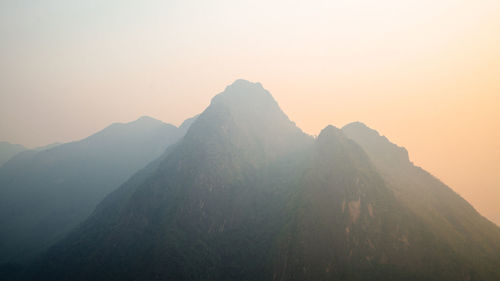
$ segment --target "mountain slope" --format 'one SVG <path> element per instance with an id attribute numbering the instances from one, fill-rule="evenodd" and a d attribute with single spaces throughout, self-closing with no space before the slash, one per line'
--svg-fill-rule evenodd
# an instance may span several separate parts
<path id="1" fill-rule="evenodd" d="M 361 146 L 346 136 L 342 130 L 329 126 L 315 139 L 305 134 L 283 113 L 274 99 L 259 83 L 238 80 L 213 99 L 210 105 L 193 123 L 182 140 L 168 149 L 163 156 L 138 173 L 104 200 L 81 226 L 52 248 L 32 266 L 27 274 L 37 280 L 496 280 L 499 272 L 472 262 L 474 258 L 498 265 L 493 256 L 482 257 L 476 250 L 468 257 L 448 243 L 443 243 L 441 234 L 400 197 Z M 495 237 L 494 229 L 484 236 Z M 492 238 L 481 243 L 494 245 Z"/>
<path id="2" fill-rule="evenodd" d="M 405 149 L 394 144 L 374 130 L 359 122 L 355 122 L 347 125 L 342 129 L 348 137 L 354 140 L 365 150 L 388 185 L 394 192 L 400 202 L 412 210 L 425 224 L 429 226 L 434 235 L 440 239 L 441 243 L 446 244 L 456 251 L 456 255 L 466 259 L 469 263 L 481 268 L 486 272 L 495 272 L 499 277 L 500 253 L 500 228 L 480 215 L 471 205 L 447 186 L 424 170 L 414 165 L 409 160 L 408 153 Z"/>
<path id="3" fill-rule="evenodd" d="M 12 144 L 8 142 L 2 141 L 0 141 L 0 168 L 4 164 L 15 155 L 23 151 L 27 149 L 23 146 L 18 144 Z"/>
<path id="4" fill-rule="evenodd" d="M 155 279 L 197 280 L 205 278 L 221 280 L 248 279 L 261 279 L 264 272 L 258 273 L 263 267 L 267 267 L 268 254 L 279 225 L 279 208 L 282 204 L 281 190 L 288 188 L 302 151 L 313 141 L 311 137 L 304 134 L 287 118 L 267 91 L 258 84 L 241 81 L 237 81 L 212 100 L 211 104 L 194 122 L 184 138 L 150 171 L 141 171 L 148 176 L 136 181 L 142 175 L 138 174 L 102 203 L 90 219 L 64 241 L 52 249 L 45 259 L 52 261 L 50 265 L 43 264 L 43 273 L 36 274 L 47 278 L 82 280 Z M 83 255 L 74 254 L 83 251 Z"/>
<path id="5" fill-rule="evenodd" d="M 24 262 L 35 256 L 61 238 L 89 215 L 98 203 L 110 192 L 119 186 L 132 174 L 160 155 L 168 145 L 173 143 L 181 137 L 178 128 L 148 117 L 142 117 L 136 121 L 126 124 L 116 123 L 83 140 L 59 145 L 45 150 L 31 150 L 21 153 L 12 159 L 0 169 L 0 223 L 2 227 L 0 231 L 0 262 Z"/>

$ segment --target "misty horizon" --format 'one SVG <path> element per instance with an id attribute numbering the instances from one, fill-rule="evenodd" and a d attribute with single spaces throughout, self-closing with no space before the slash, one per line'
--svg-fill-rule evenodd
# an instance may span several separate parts
<path id="1" fill-rule="evenodd" d="M 412 3 L 389 0 L 368 4 L 358 1 L 317 2 L 307 5 L 303 3 L 244 1 L 186 2 L 116 3 L 111 0 L 81 3 L 73 1 L 54 0 L 47 3 L 24 3 L 4 2 L 0 4 L 2 45 L 0 73 L 0 140 L 33 148 L 55 143 L 80 140 L 115 122 L 131 122 L 144 114 L 177 126 L 186 118 L 202 111 L 213 95 L 238 78 L 260 81 L 272 92 L 282 107 L 303 130 L 312 135 L 318 134 L 325 124 L 344 125 L 357 120 L 363 121 L 410 151 L 414 163 L 429 170 L 469 200 L 488 217 L 500 222 L 500 211 L 496 202 L 499 197 L 497 172 L 500 168 L 500 117 L 500 84 L 495 74 L 500 67 L 498 36 L 490 36 L 500 33 L 500 23 L 496 16 L 500 10 L 499 2 L 485 0 L 475 3 L 421 1 Z"/>
<path id="2" fill-rule="evenodd" d="M 369 0 L 309 1 L 150 1 L 146 2 L 49 0 L 40 2 L 2 1 L 0 5 L 0 275 L 10 280 L 380 280 L 499 280 L 500 266 L 500 96 L 500 1 L 484 0 L 474 2 Z"/>
<path id="3" fill-rule="evenodd" d="M 190 116 L 188 116 L 176 125 L 166 120 L 161 120 L 145 114 L 138 116 L 137 118 L 127 122 L 113 122 L 104 128 L 98 129 L 91 133 L 92 134 L 98 133 L 100 131 L 105 129 L 109 126 L 116 124 L 126 124 L 130 123 L 135 122 L 143 118 L 149 118 L 163 122 L 165 124 L 180 127 L 183 123 Z M 55 141 L 45 144 L 39 145 L 34 147 L 28 148 L 22 144 L 18 143 L 12 143 L 7 140 L 2 141 L 9 143 L 13 145 L 20 145 L 25 147 L 22 149 L 44 149 L 47 147 L 52 147 L 60 144 L 67 143 L 77 142 L 81 140 L 86 138 L 88 136 L 85 136 L 80 139 L 75 139 L 65 142 L 59 141 Z M 492 220 L 495 224 L 500 225 L 500 210 L 496 211 L 488 210 L 482 210 L 479 207 L 479 211 L 485 216 Z M 340 128 L 355 122 L 360 122 L 364 123 L 363 120 L 354 120 L 339 127 Z M 307 133 L 313 137 L 317 137 L 322 129 L 315 133 Z M 466 194 L 461 194 L 460 190 L 454 190 L 464 197 L 471 196 Z M 433 172 L 434 175 L 442 180 L 440 177 L 439 173 Z M 413 163 L 414 161 L 412 158 L 413 155 L 410 150 L 410 159 Z M 327 123 L 323 128 L 329 125 L 338 125 Z M 240 78 L 235 80 L 236 81 L 245 79 Z M 291 119 L 295 122 L 298 120 Z M 418 163 L 415 165 L 420 166 Z M 448 184 L 445 180 L 444 183 Z M 471 198 L 475 198 L 472 195 Z M 385 134 L 380 134 L 383 136 Z M 194 114 L 196 115 L 200 113 Z"/>

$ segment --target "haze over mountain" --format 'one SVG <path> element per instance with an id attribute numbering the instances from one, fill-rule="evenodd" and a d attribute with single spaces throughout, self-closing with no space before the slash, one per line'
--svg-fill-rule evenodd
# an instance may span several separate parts
<path id="1" fill-rule="evenodd" d="M 493 271 L 500 265 L 500 234 L 499 227 L 481 215 L 467 202 L 450 188 L 426 171 L 410 162 L 407 150 L 392 143 L 385 136 L 380 136 L 378 132 L 359 122 L 355 122 L 342 127 L 343 132 L 361 146 L 367 153 L 379 173 L 401 203 L 408 207 L 423 222 L 428 225 L 430 229 L 439 240 L 439 245 L 449 245 L 458 255 L 462 255 L 468 259 L 467 263 L 474 264 L 478 267 L 489 268 Z M 489 264 L 481 260 L 476 260 L 476 256 L 488 256 L 495 257 L 496 263 Z"/>
<path id="2" fill-rule="evenodd" d="M 238 80 L 214 97 L 206 110 L 195 119 L 183 139 L 168 148 L 162 156 L 137 173 L 103 200 L 87 220 L 47 252 L 32 266 L 26 276 L 38 280 L 500 280 L 500 229 L 482 217 L 464 200 L 439 181 L 409 162 L 406 150 L 395 146 L 372 130 L 359 123 L 349 125 L 341 130 L 329 125 L 315 138 L 304 133 L 284 114 L 270 94 L 258 83 Z"/>
<path id="3" fill-rule="evenodd" d="M 117 120 L 132 120 L 144 112 L 178 126 L 186 117 L 202 112 L 213 94 L 239 77 L 257 79 L 271 91 L 282 107 L 304 132 L 317 136 L 326 124 L 344 125 L 354 120 L 363 120 L 412 152 L 412 160 L 450 185 L 482 214 L 500 225 L 499 183 L 500 159 L 500 81 L 500 35 L 500 1 L 490 0 L 466 1 L 312 1 L 261 0 L 130 1 L 100 0 L 98 5 L 91 1 L 51 0 L 49 5 L 46 1 L 0 1 L 0 37 L 2 41 L 0 72 L 0 139 L 33 147 L 56 141 L 66 142 L 83 138 Z"/>
<path id="4" fill-rule="evenodd" d="M 184 135 L 186 128 L 179 128 L 148 117 L 142 117 L 135 121 L 128 123 L 116 123 L 82 140 L 48 147 L 41 149 L 28 150 L 17 155 L 0 168 L 0 242 L 0 263 L 11 262 L 27 262 L 60 239 L 87 217 L 104 197 L 123 183 L 134 173 L 162 154 L 167 147 L 177 141 Z"/>
<path id="5" fill-rule="evenodd" d="M 27 149 L 23 146 L 19 144 L 12 144 L 8 142 L 2 141 L 0 141 L 0 167 L 15 155 L 20 152 L 25 150 Z"/>

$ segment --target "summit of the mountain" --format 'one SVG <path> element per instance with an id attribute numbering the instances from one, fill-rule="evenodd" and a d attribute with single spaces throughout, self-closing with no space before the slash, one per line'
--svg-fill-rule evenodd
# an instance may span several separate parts
<path id="1" fill-rule="evenodd" d="M 348 137 L 353 139 L 366 149 L 368 153 L 373 154 L 373 161 L 381 161 L 386 165 L 396 166 L 401 165 L 411 165 L 409 158 L 408 152 L 405 147 L 401 147 L 389 141 L 386 137 L 381 135 L 375 130 L 360 122 L 354 122 L 346 125 L 341 129 Z"/>

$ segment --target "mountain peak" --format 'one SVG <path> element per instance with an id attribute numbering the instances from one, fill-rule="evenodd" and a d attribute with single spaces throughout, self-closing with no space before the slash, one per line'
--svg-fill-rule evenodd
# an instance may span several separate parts
<path id="1" fill-rule="evenodd" d="M 377 159 L 385 163 L 386 165 L 395 166 L 411 164 L 408 153 L 406 149 L 395 144 L 390 141 L 384 136 L 380 135 L 377 131 L 360 122 L 354 122 L 344 126 L 342 129 L 346 136 L 359 144 L 370 154 L 372 159 Z"/>
<path id="2" fill-rule="evenodd" d="M 263 89 L 263 87 L 261 83 L 259 82 L 253 82 L 243 79 L 237 79 L 230 85 L 225 88 L 229 88 L 231 87 L 236 88 L 258 88 Z"/>
<path id="3" fill-rule="evenodd" d="M 323 129 L 322 130 L 319 135 L 319 136 L 317 137 L 322 138 L 330 136 L 338 136 L 343 135 L 343 132 L 338 128 L 332 125 L 329 125 Z"/>
<path id="4" fill-rule="evenodd" d="M 269 92 L 259 83 L 250 82 L 242 79 L 238 79 L 232 84 L 226 87 L 224 91 L 218 94 L 212 99 L 211 104 L 207 110 L 219 110 L 228 111 L 236 123 L 248 125 L 252 127 L 268 128 L 271 130 L 282 130 L 278 127 L 285 128 L 292 128 L 297 129 L 294 123 L 290 121 L 286 114 L 282 111 L 278 104 Z"/>
<path id="5" fill-rule="evenodd" d="M 327 125 L 320 133 L 317 139 L 319 146 L 322 150 L 322 156 L 327 156 L 332 154 L 336 154 L 334 158 L 344 157 L 346 159 L 358 159 L 362 159 L 363 165 L 365 165 L 365 152 L 340 129 L 332 125 Z M 339 154 L 339 152 L 343 152 Z"/>
<path id="6" fill-rule="evenodd" d="M 160 121 L 156 119 L 149 116 L 144 115 L 144 116 L 139 117 L 136 121 Z"/>
<path id="7" fill-rule="evenodd" d="M 245 106 L 266 105 L 264 104 L 275 106 L 273 107 L 278 107 L 277 103 L 272 96 L 267 90 L 263 88 L 262 84 L 257 82 L 256 83 L 241 79 L 238 79 L 230 85 L 226 87 L 223 92 L 215 96 L 212 100 L 212 104 L 220 103 L 224 103 L 228 105 L 234 106 L 236 105 Z"/>
<path id="8" fill-rule="evenodd" d="M 348 124 L 343 127 L 342 130 L 349 130 L 364 131 L 364 132 L 373 136 L 380 136 L 378 132 L 375 130 L 369 127 L 365 124 L 364 123 L 359 121 L 355 121 Z"/>
<path id="9" fill-rule="evenodd" d="M 257 151 L 263 147 L 265 152 L 258 155 L 252 155 L 252 161 L 274 159 L 276 155 L 289 153 L 309 142 L 311 138 L 300 130 L 281 109 L 270 93 L 262 87 L 261 83 L 254 83 L 240 79 L 225 88 L 223 92 L 216 95 L 204 112 L 197 117 L 184 139 L 196 141 L 205 139 L 203 146 L 209 144 L 227 142 L 239 147 L 245 147 L 245 151 Z"/>
<path id="10" fill-rule="evenodd" d="M 162 121 L 149 116 L 145 116 L 145 115 L 140 117 L 136 120 L 129 123 L 131 123 L 151 124 L 166 124 Z"/>

